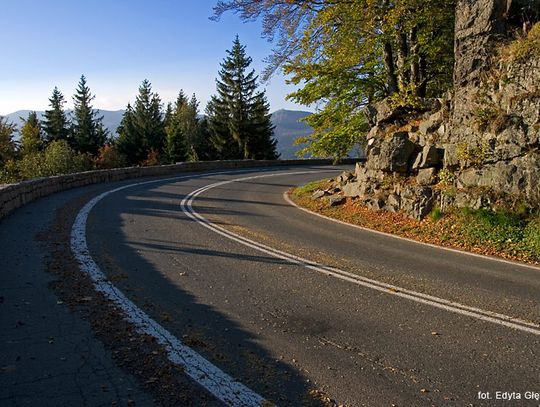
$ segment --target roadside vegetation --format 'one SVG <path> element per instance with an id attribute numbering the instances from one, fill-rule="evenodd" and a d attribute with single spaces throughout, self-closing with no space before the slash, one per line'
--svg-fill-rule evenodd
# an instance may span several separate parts
<path id="1" fill-rule="evenodd" d="M 480 254 L 496 256 L 540 265 L 540 213 L 516 213 L 503 211 L 497 212 L 485 209 L 456 208 L 443 212 L 436 207 L 428 217 L 420 221 L 408 218 L 402 214 L 383 211 L 375 212 L 365 207 L 361 201 L 348 198 L 341 206 L 331 206 L 325 197 L 316 200 L 312 199 L 313 192 L 319 189 L 323 190 L 331 183 L 324 181 L 313 182 L 290 191 L 290 196 L 295 203 L 314 212 L 363 227 L 437 245 L 459 249 Z"/>

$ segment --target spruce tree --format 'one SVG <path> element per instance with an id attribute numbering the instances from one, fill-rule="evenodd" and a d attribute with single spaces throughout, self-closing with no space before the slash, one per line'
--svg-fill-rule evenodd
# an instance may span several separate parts
<path id="1" fill-rule="evenodd" d="M 134 109 L 129 104 L 118 131 L 120 135 L 118 142 L 118 148 L 127 158 L 129 164 L 139 164 L 146 159 L 151 151 L 159 153 L 163 153 L 166 139 L 165 128 L 165 122 L 161 108 L 161 101 L 157 93 L 153 93 L 149 80 L 144 80 L 139 88 L 139 93 L 136 98 Z"/>
<path id="2" fill-rule="evenodd" d="M 199 134 L 197 153 L 198 160 L 202 161 L 215 160 L 220 158 L 220 155 L 216 149 L 215 145 L 212 141 L 212 135 L 209 128 L 208 117 L 206 115 L 199 120 L 198 125 L 198 136 Z"/>
<path id="3" fill-rule="evenodd" d="M 263 92 L 259 92 L 256 96 L 251 115 L 250 123 L 252 136 L 248 140 L 248 149 L 251 153 L 251 158 L 259 160 L 274 160 L 280 156 L 277 152 L 277 140 L 273 139 L 274 130 L 274 126 L 271 121 L 270 107 L 265 95 Z"/>
<path id="4" fill-rule="evenodd" d="M 257 92 L 257 77 L 254 70 L 248 71 L 252 60 L 246 53 L 237 36 L 233 43 L 232 49 L 227 51 L 227 56 L 221 64 L 221 68 L 217 81 L 217 94 L 212 98 L 207 107 L 208 122 L 213 141 L 222 158 L 232 158 L 253 159 L 259 157 L 276 157 L 275 145 L 272 141 L 273 130 L 268 113 L 268 106 L 263 92 Z"/>
<path id="5" fill-rule="evenodd" d="M 74 104 L 71 144 L 74 150 L 80 153 L 88 153 L 94 156 L 98 154 L 99 148 L 105 144 L 107 137 L 107 133 L 102 124 L 103 116 L 98 116 L 98 112 L 93 110 L 91 103 L 95 96 L 91 94 L 90 88 L 87 86 L 86 77 L 82 75 L 75 94 L 73 98 Z"/>
<path id="6" fill-rule="evenodd" d="M 130 103 L 128 103 L 117 131 L 119 135 L 116 145 L 120 153 L 125 156 L 128 164 L 133 165 L 138 164 L 145 159 L 148 153 L 148 149 L 145 141 L 140 133 L 136 131 L 134 116 L 134 111 Z"/>
<path id="7" fill-rule="evenodd" d="M 43 141 L 41 124 L 37 117 L 37 113 L 34 111 L 29 113 L 27 119 L 24 120 L 24 123 L 20 131 L 21 137 L 21 153 L 25 156 L 29 155 L 34 154 L 42 150 L 43 146 Z"/>
<path id="8" fill-rule="evenodd" d="M 168 104 L 165 116 L 166 145 L 165 149 L 167 157 L 169 163 L 174 163 L 186 160 L 187 154 L 185 135 L 181 120 L 179 113 L 179 106 L 182 106 L 185 100 L 184 94 L 180 90 L 174 109 L 170 103 Z"/>
<path id="9" fill-rule="evenodd" d="M 67 118 L 63 107 L 65 103 L 64 95 L 55 86 L 51 97 L 49 100 L 51 109 L 45 111 L 42 126 L 45 136 L 45 143 L 47 144 L 53 141 L 64 140 L 68 140 L 70 131 L 70 124 Z"/>
<path id="10" fill-rule="evenodd" d="M 208 140 L 216 153 L 214 158 L 223 160 L 232 159 L 237 159 L 242 157 L 242 151 L 238 142 L 233 139 L 229 130 L 229 114 L 227 104 L 221 99 L 214 95 L 211 98 L 206 107 L 206 115 L 207 119 L 205 123 L 207 126 L 208 136 Z"/>
<path id="11" fill-rule="evenodd" d="M 198 102 L 194 93 L 189 101 L 186 96 L 182 90 L 181 90 L 176 100 L 172 114 L 174 121 L 174 126 L 169 129 L 176 131 L 182 137 L 183 143 L 183 148 L 185 151 L 185 155 L 184 159 L 191 161 L 199 161 L 200 146 L 200 138 L 198 112 Z"/>

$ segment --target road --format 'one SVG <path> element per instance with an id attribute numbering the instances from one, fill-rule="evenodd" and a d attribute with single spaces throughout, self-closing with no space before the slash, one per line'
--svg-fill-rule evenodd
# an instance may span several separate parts
<path id="1" fill-rule="evenodd" d="M 135 305 L 206 360 L 259 395 L 279 405 L 322 405 L 325 396 L 347 406 L 540 405 L 538 400 L 523 400 L 540 392 L 540 269 L 449 251 L 365 231 L 314 216 L 290 205 L 282 196 L 289 187 L 336 175 L 345 168 L 293 168 L 265 172 L 245 171 L 147 183 L 131 186 L 102 197 L 89 212 L 86 231 L 89 253 L 102 271 Z M 520 393 L 522 401 L 504 404 L 496 392 Z"/>

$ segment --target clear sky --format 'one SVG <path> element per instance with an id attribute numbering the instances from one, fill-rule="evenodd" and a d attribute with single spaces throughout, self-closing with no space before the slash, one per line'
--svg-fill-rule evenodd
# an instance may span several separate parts
<path id="1" fill-rule="evenodd" d="M 96 96 L 94 107 L 109 110 L 123 109 L 129 101 L 133 101 L 141 81 L 147 77 L 164 102 L 173 101 L 181 88 L 188 94 L 195 92 L 203 110 L 206 103 L 215 90 L 215 79 L 226 49 L 230 49 L 236 33 L 247 48 L 247 52 L 253 59 L 253 68 L 259 73 L 264 66 L 263 59 L 270 53 L 271 45 L 261 37 L 260 23 L 243 23 L 235 14 L 227 14 L 218 23 L 209 20 L 215 0 L 0 0 L 1 23 L 0 28 L 0 114 L 7 114 L 21 109 L 44 110 L 55 85 L 66 96 L 68 108 L 72 106 L 71 98 L 81 74 L 85 74 L 91 90 Z M 307 109 L 284 100 L 286 95 L 295 88 L 285 84 L 284 77 L 276 76 L 265 86 L 272 111 L 282 108 L 295 109 Z"/>

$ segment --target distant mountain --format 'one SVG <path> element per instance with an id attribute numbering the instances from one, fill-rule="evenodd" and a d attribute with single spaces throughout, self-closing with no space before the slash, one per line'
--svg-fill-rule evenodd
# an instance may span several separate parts
<path id="1" fill-rule="evenodd" d="M 300 120 L 310 115 L 310 112 L 302 111 L 294 111 L 281 109 L 273 113 L 271 117 L 273 123 L 275 127 L 274 134 L 275 139 L 278 141 L 278 152 L 281 154 L 280 159 L 293 159 L 298 157 L 294 154 L 303 147 L 294 145 L 294 142 L 297 138 L 310 135 L 314 130 L 308 125 Z"/>
<path id="2" fill-rule="evenodd" d="M 271 120 L 275 127 L 274 137 L 278 140 L 278 152 L 281 154 L 280 159 L 292 159 L 296 158 L 295 154 L 302 146 L 294 146 L 294 140 L 299 137 L 306 136 L 312 133 L 312 128 L 308 125 L 299 121 L 312 113 L 305 111 L 297 111 L 280 109 L 275 112 L 271 115 Z M 99 114 L 103 116 L 103 124 L 109 131 L 111 135 L 116 136 L 116 130 L 121 121 L 124 110 L 113 111 L 103 110 L 99 110 Z M 15 124 L 20 130 L 23 120 L 27 118 L 30 110 L 22 110 L 6 115 L 7 119 Z M 37 111 L 38 117 L 41 121 L 45 112 Z M 71 110 L 65 111 L 70 114 Z M 18 134 L 15 138 L 19 138 Z"/>

